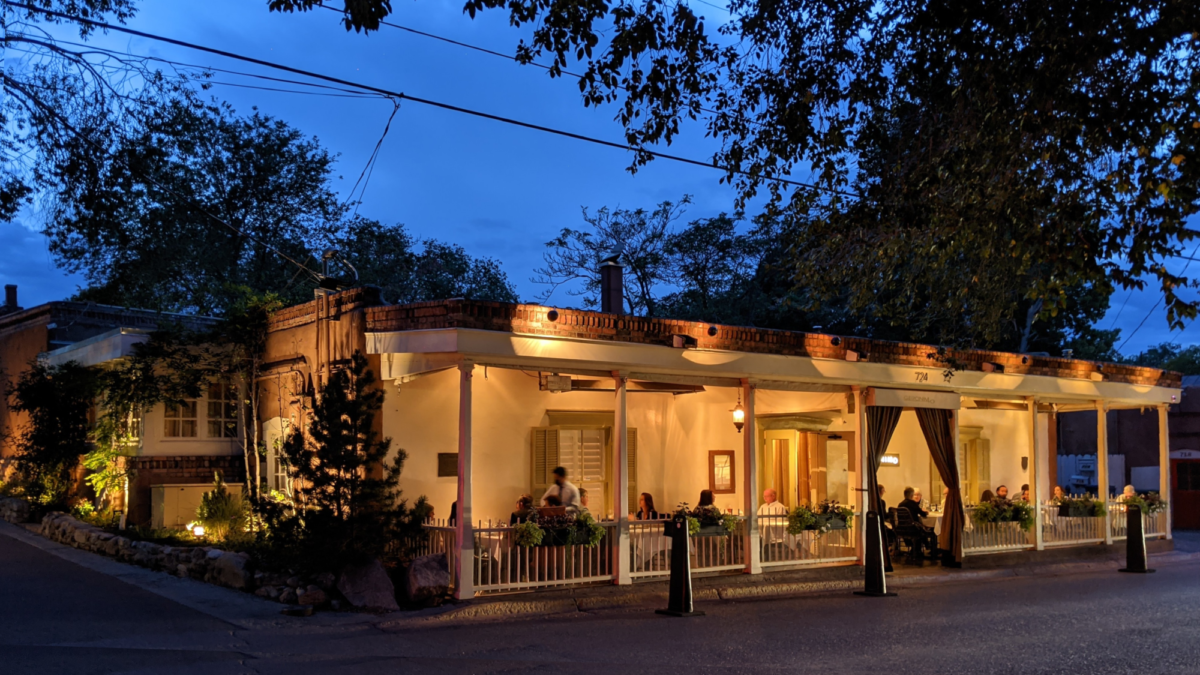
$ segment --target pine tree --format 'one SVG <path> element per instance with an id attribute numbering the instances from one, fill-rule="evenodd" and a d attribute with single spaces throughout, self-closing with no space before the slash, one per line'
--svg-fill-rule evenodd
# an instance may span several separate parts
<path id="1" fill-rule="evenodd" d="M 291 537 L 303 564 L 314 568 L 335 569 L 381 557 L 389 550 L 389 542 L 406 540 L 413 529 L 420 527 L 420 518 L 425 509 L 423 496 L 412 510 L 402 498 L 398 484 L 406 453 L 398 448 L 390 462 L 391 438 L 379 438 L 373 429 L 375 417 L 382 405 L 383 394 L 363 355 L 355 351 L 349 368 L 334 372 L 322 388 L 309 416 L 307 428 L 294 428 L 281 448 L 295 485 L 294 513 L 274 528 L 276 534 Z"/>

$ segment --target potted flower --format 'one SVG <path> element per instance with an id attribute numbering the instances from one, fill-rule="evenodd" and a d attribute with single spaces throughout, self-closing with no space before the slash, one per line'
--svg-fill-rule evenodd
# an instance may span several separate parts
<path id="1" fill-rule="evenodd" d="M 826 500 L 819 505 L 815 513 L 816 528 L 822 532 L 834 530 L 844 530 L 848 528 L 848 523 L 852 520 L 854 513 L 852 509 L 841 505 L 835 500 Z"/>
<path id="2" fill-rule="evenodd" d="M 604 529 L 587 513 L 550 516 L 531 516 L 528 521 L 518 524 L 514 529 L 514 542 L 519 546 L 525 547 L 546 546 L 596 546 L 603 539 Z"/>
<path id="3" fill-rule="evenodd" d="M 689 510 L 686 503 L 680 503 L 671 520 L 676 521 L 687 520 L 689 537 L 702 537 L 727 536 L 736 530 L 738 523 L 737 517 L 729 514 L 723 514 L 716 506 L 704 506 Z"/>
<path id="4" fill-rule="evenodd" d="M 992 501 L 982 503 L 976 506 L 972 515 L 973 522 L 977 524 L 1000 523 L 1014 522 L 1019 524 L 1021 530 L 1027 531 L 1031 529 L 1034 523 L 1035 516 L 1032 506 L 1026 502 L 996 499 Z"/>
<path id="5" fill-rule="evenodd" d="M 1104 517 L 1105 504 L 1099 500 L 1084 496 L 1082 497 L 1062 497 L 1057 500 L 1059 508 L 1059 517 Z"/>
<path id="6" fill-rule="evenodd" d="M 835 500 L 828 500 L 815 507 L 803 505 L 798 506 L 788 514 L 788 521 L 787 532 L 792 535 L 798 535 L 805 531 L 815 531 L 822 533 L 834 530 L 846 530 L 854 515 L 852 508 L 841 505 Z"/>

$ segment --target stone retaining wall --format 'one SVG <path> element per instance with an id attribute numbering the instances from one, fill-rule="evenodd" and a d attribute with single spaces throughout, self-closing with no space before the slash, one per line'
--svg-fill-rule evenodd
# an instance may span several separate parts
<path id="1" fill-rule="evenodd" d="M 114 558 L 120 561 L 179 576 L 248 592 L 283 603 L 340 608 L 345 602 L 336 595 L 334 574 L 322 574 L 312 577 L 255 570 L 252 559 L 244 553 L 226 551 L 209 546 L 181 547 L 134 540 L 83 522 L 67 514 L 54 512 L 43 517 L 39 531 L 42 536 L 65 545 Z"/>

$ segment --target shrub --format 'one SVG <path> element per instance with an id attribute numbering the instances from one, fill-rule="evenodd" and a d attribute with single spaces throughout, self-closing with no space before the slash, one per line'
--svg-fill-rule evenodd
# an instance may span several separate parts
<path id="1" fill-rule="evenodd" d="M 232 536 L 236 536 L 245 532 L 246 512 L 240 497 L 232 494 L 228 491 L 219 473 L 214 472 L 214 489 L 203 495 L 196 514 L 197 522 L 205 528 L 205 535 L 216 541 L 222 541 Z"/>

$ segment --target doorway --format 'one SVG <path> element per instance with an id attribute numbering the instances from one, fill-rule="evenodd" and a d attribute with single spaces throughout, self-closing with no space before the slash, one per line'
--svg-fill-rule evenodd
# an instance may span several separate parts
<path id="1" fill-rule="evenodd" d="M 763 438 L 760 484 L 763 490 L 771 488 L 776 490 L 778 500 L 790 509 L 801 504 L 813 506 L 827 500 L 837 500 L 841 505 L 855 506 L 856 493 L 853 489 L 858 478 L 856 457 L 858 452 L 853 433 L 847 432 L 836 433 L 779 429 L 764 431 Z"/>
<path id="2" fill-rule="evenodd" d="M 1174 458 L 1170 460 L 1171 481 L 1170 507 L 1173 519 L 1172 525 L 1173 529 L 1200 529 L 1200 459 L 1180 459 Z"/>

